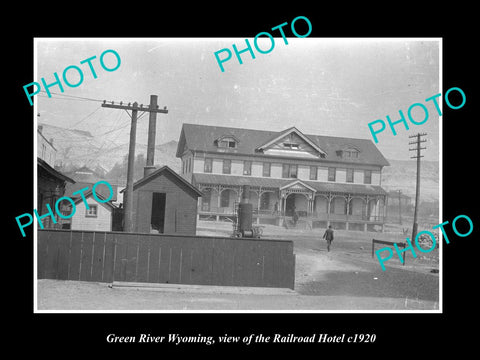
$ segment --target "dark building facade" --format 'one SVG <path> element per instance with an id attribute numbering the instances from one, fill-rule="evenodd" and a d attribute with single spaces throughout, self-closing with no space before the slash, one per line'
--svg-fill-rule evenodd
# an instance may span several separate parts
<path id="1" fill-rule="evenodd" d="M 56 213 L 55 208 L 55 204 L 58 199 L 64 196 L 65 192 L 65 188 L 68 183 L 74 184 L 75 181 L 59 172 L 53 168 L 41 158 L 37 158 L 37 210 L 40 216 L 49 212 L 47 205 L 47 203 L 55 217 L 55 223 L 49 215 L 42 219 L 43 228 L 62 228 L 62 222 Z"/>

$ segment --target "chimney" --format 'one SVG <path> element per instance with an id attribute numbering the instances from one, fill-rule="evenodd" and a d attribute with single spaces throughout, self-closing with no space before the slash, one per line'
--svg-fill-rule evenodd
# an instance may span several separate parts
<path id="1" fill-rule="evenodd" d="M 40 133 L 41 135 L 43 130 L 43 125 L 38 125 L 38 130 Z"/>
<path id="2" fill-rule="evenodd" d="M 146 177 L 152 173 L 156 170 L 156 167 L 154 166 L 145 166 L 144 169 L 144 177 Z"/>
<path id="3" fill-rule="evenodd" d="M 146 177 L 155 171 L 154 160 L 155 148 L 156 126 L 156 112 L 151 111 L 149 114 L 149 126 L 148 131 L 147 150 L 147 154 L 146 165 L 144 168 L 144 177 Z M 150 107 L 154 109 L 157 107 L 158 96 L 154 95 L 150 95 Z"/>
<path id="4" fill-rule="evenodd" d="M 149 122 L 148 137 L 147 152 L 146 167 L 150 167 L 154 165 L 155 142 L 156 132 L 156 117 L 157 113 L 152 110 L 149 114 Z M 156 95 L 150 95 L 150 106 L 153 110 L 157 108 L 158 96 Z"/>

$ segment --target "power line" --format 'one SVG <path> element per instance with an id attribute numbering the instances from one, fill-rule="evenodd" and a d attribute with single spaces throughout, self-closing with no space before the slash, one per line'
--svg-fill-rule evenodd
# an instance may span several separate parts
<path id="1" fill-rule="evenodd" d="M 54 97 L 50 96 L 49 97 L 47 92 L 43 90 L 39 92 L 46 94 L 47 94 L 47 96 L 42 96 L 40 97 L 45 97 L 58 99 L 67 100 L 87 101 L 101 102 L 105 102 L 105 99 L 99 99 L 84 97 L 77 96 L 65 94 L 64 93 L 48 92 L 52 95 L 56 95 L 61 97 Z"/>
<path id="2" fill-rule="evenodd" d="M 92 112 L 77 122 L 70 126 L 65 129 L 71 129 L 79 124 L 84 121 L 91 116 L 100 109 L 103 108 L 100 106 L 97 108 Z"/>
<path id="3" fill-rule="evenodd" d="M 49 98 L 65 100 L 72 101 L 80 101 L 84 102 L 89 100 L 81 100 L 73 98 L 66 98 L 50 97 L 46 96 L 42 94 L 38 94 L 40 95 L 36 95 L 37 97 L 44 98 Z"/>
<path id="4" fill-rule="evenodd" d="M 103 102 L 103 100 L 99 99 L 88 98 L 86 97 L 82 97 L 60 93 L 50 92 L 50 94 L 61 96 L 68 98 L 80 100 L 84 101 L 88 101 Z M 41 91 L 42 93 L 46 93 L 46 91 L 42 90 Z M 52 96 L 48 96 L 49 98 Z"/>

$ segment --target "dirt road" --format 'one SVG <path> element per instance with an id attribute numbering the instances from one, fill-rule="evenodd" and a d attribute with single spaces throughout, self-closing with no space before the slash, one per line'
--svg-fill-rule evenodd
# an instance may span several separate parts
<path id="1" fill-rule="evenodd" d="M 430 271 L 439 269 L 438 249 L 414 259 L 409 253 L 404 266 L 396 259 L 389 260 L 386 264 L 386 271 L 382 271 L 377 259 L 371 256 L 371 233 L 337 231 L 331 252 L 326 251 L 325 242 L 321 240 L 322 231 L 318 230 L 287 230 L 272 226 L 266 226 L 264 235 L 273 238 L 289 238 L 294 240 L 294 251 L 296 255 L 296 273 L 295 290 L 254 288 L 167 285 L 156 289 L 108 287 L 107 284 L 70 281 L 42 280 L 37 281 L 38 295 L 38 310 L 127 311 L 131 310 L 150 311 L 264 311 L 383 310 L 439 310 L 439 281 L 441 274 Z M 205 225 L 198 231 L 203 235 L 226 235 L 231 228 L 226 224 L 217 225 L 213 229 Z M 401 234 L 376 233 L 374 238 L 393 241 L 404 241 Z"/>

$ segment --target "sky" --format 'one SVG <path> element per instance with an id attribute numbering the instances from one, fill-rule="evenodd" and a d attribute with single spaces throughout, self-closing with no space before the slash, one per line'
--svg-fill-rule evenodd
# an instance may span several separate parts
<path id="1" fill-rule="evenodd" d="M 179 139 L 182 123 L 190 123 L 281 131 L 292 126 L 307 134 L 373 139 L 368 126 L 370 122 L 390 115 L 392 122 L 400 119 L 399 109 L 403 111 L 408 122 L 407 111 L 413 103 L 422 103 L 428 108 L 429 119 L 422 125 L 409 124 L 409 131 L 401 123 L 395 126 L 398 135 L 393 135 L 389 127 L 379 134 L 377 146 L 387 159 L 408 160 L 413 154 L 409 149 L 410 136 L 420 132 L 428 133 L 424 160 L 438 160 L 440 151 L 439 132 L 441 121 L 431 101 L 427 103 L 425 99 L 442 92 L 440 74 L 441 43 L 439 39 L 359 38 L 288 38 L 288 46 L 281 37 L 275 39 L 274 49 L 267 54 L 260 54 L 253 46 L 253 39 L 249 39 L 255 55 L 253 60 L 248 51 L 241 55 L 244 64 L 239 64 L 234 53 L 231 59 L 223 64 L 225 72 L 221 71 L 213 54 L 227 47 L 233 54 L 232 43 L 240 50 L 246 47 L 245 38 L 67 38 L 36 38 L 36 57 L 35 82 L 44 77 L 47 83 L 53 83 L 55 71 L 61 79 L 64 68 L 74 64 L 83 70 L 84 80 L 77 88 L 64 85 L 64 93 L 56 86 L 51 86 L 52 98 L 43 92 L 35 96 L 35 111 L 38 122 L 73 129 L 85 130 L 103 140 L 106 147 L 129 143 L 130 118 L 124 110 L 101 108 L 101 100 L 148 105 L 151 94 L 157 95 L 160 108 L 167 107 L 169 114 L 157 114 L 157 144 Z M 117 51 L 122 61 L 117 70 L 109 72 L 102 69 L 99 60 L 101 54 L 108 49 Z M 147 140 L 148 114 L 138 119 L 137 142 L 146 144 Z M 98 78 L 93 77 L 88 65 L 79 62 L 96 55 L 92 62 Z M 115 66 L 116 60 L 110 52 L 104 57 L 107 68 Z M 74 69 L 67 72 L 71 84 L 80 81 Z M 412 116 L 418 121 L 423 120 L 425 114 L 417 107 Z M 258 42 L 261 49 L 268 49 L 271 44 L 267 37 Z"/>

